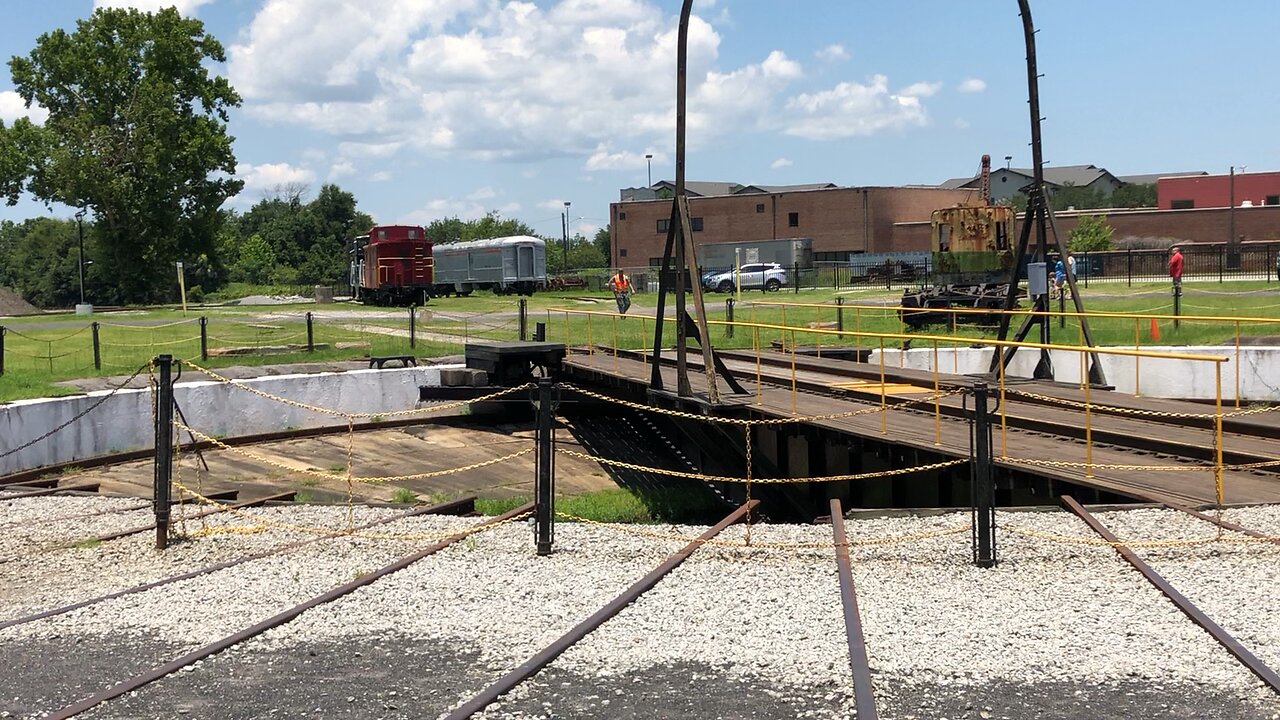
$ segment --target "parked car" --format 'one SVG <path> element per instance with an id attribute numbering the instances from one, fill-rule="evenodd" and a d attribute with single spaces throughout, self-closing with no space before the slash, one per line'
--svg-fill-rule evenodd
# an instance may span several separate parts
<path id="1" fill-rule="evenodd" d="M 715 290 L 721 292 L 731 292 L 735 290 L 735 275 L 739 275 L 742 289 L 763 289 L 770 292 L 775 291 L 787 284 L 787 272 L 779 263 L 749 263 L 741 266 L 740 274 L 731 269 L 721 273 L 711 275 L 704 277 L 704 287 L 710 290 Z"/>

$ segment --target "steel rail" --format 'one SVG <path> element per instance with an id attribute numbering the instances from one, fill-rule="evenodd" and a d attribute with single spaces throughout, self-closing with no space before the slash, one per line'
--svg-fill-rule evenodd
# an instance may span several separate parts
<path id="1" fill-rule="evenodd" d="M 1165 505 L 1170 508 L 1216 525 L 1222 528 L 1268 541 L 1275 544 L 1280 545 L 1280 537 L 1275 536 L 1242 526 L 1236 523 L 1218 518 L 1182 505 L 1166 502 Z"/>
<path id="2" fill-rule="evenodd" d="M 444 415 L 409 419 L 356 423 L 350 427 L 346 424 L 247 435 L 218 439 L 222 444 L 233 446 L 250 445 L 288 440 L 344 434 L 353 431 L 357 433 L 426 425 L 445 425 L 466 423 L 472 419 L 468 416 L 456 415 Z M 145 449 L 92 457 L 20 471 L 0 477 L 0 487 L 40 479 L 49 474 L 64 472 L 68 468 L 90 469 L 150 459 L 154 457 L 154 449 Z M 181 452 L 197 452 L 203 450 L 218 449 L 214 443 L 207 441 L 181 443 Z"/>
<path id="3" fill-rule="evenodd" d="M 293 499 L 295 491 L 283 492 L 235 504 L 203 511 L 186 517 L 187 521 L 225 512 L 258 506 L 275 501 L 287 501 Z M 140 526 L 98 536 L 89 539 L 98 542 L 106 542 L 149 531 L 155 529 L 156 525 L 153 521 L 151 524 Z"/>
<path id="4" fill-rule="evenodd" d="M 856 717 L 860 720 L 876 720 L 878 716 L 864 634 L 853 578 L 842 507 L 838 498 L 830 500 L 830 506 L 842 603 L 844 614 L 849 655 L 854 684 Z"/>
<path id="5" fill-rule="evenodd" d="M 447 715 L 445 720 L 461 720 L 481 711 L 504 694 L 534 675 L 568 649 L 627 607 L 685 561 L 706 542 L 746 516 L 759 504 L 759 500 L 750 500 L 721 521 L 680 550 L 672 555 L 659 566 L 629 587 L 616 598 L 541 651 Z"/>
<path id="6" fill-rule="evenodd" d="M 326 540 L 342 537 L 350 532 L 359 531 L 413 517 L 430 514 L 448 515 L 453 514 L 464 514 L 474 511 L 474 502 L 476 498 L 472 496 L 449 502 L 418 508 L 357 526 L 348 531 L 338 531 L 289 543 L 257 553 L 250 554 L 185 573 L 138 585 L 118 591 L 6 621 L 0 621 L 0 630 L 63 614 L 107 601 L 174 583 L 210 574 Z"/>
<path id="7" fill-rule="evenodd" d="M 0 496 L 0 500 L 9 500 L 54 495 L 66 492 L 87 492 L 96 493 L 100 487 L 101 482 L 84 482 L 61 486 L 57 486 L 26 491 Z"/>
<path id="8" fill-rule="evenodd" d="M 1132 550 L 1119 542 L 1117 537 L 1072 497 L 1064 495 L 1061 499 L 1067 507 L 1114 547 L 1116 551 L 1167 597 L 1194 622 L 1205 630 L 1227 650 L 1238 659 L 1274 691 L 1280 694 L 1280 676 L 1183 595 Z"/>
<path id="9" fill-rule="evenodd" d="M 190 665 L 293 620 L 307 611 L 340 598 L 446 548 L 468 536 L 470 532 L 463 530 L 425 549 L 418 551 L 357 579 L 331 589 L 307 601 L 249 627 L 119 683 L 47 715 L 48 720 L 65 720 L 122 695 L 127 694 Z M 504 523 L 532 511 L 534 505 L 530 503 L 473 526 L 473 531 L 492 525 Z"/>

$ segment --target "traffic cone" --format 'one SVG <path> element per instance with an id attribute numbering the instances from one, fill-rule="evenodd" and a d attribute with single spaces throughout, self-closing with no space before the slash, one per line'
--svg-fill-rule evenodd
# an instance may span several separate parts
<path id="1" fill-rule="evenodd" d="M 1150 320 L 1149 334 L 1152 341 L 1159 341 L 1161 338 L 1158 323 L 1156 318 L 1152 317 Z"/>

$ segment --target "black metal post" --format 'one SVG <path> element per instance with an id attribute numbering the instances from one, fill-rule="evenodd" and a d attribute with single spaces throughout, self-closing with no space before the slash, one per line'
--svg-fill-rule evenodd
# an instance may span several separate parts
<path id="1" fill-rule="evenodd" d="M 1065 328 L 1065 295 L 1066 289 L 1065 286 L 1059 290 L 1059 312 L 1060 328 Z"/>
<path id="2" fill-rule="evenodd" d="M 988 387 L 983 382 L 973 385 L 974 406 L 971 444 L 972 448 L 973 536 L 972 541 L 974 562 L 978 567 L 989 568 L 996 564 L 994 467 L 991 460 L 992 452 L 992 427 L 987 407 Z"/>
<path id="3" fill-rule="evenodd" d="M 100 331 L 100 326 L 99 322 L 95 321 L 91 323 L 91 329 L 93 350 L 94 364 L 95 370 L 101 370 L 100 339 L 99 333 Z"/>
<path id="4" fill-rule="evenodd" d="M 84 278 L 84 267 L 85 263 L 84 256 L 83 228 L 82 221 L 86 210 L 83 208 L 75 214 L 77 222 L 78 234 L 78 267 L 79 289 L 79 300 L 81 305 L 85 305 Z"/>
<path id="5" fill-rule="evenodd" d="M 1132 287 L 1133 273 L 1133 250 L 1131 248 L 1127 250 L 1127 281 L 1128 287 Z"/>
<path id="6" fill-rule="evenodd" d="M 313 317 L 313 312 L 307 312 L 305 316 L 306 320 L 307 347 L 307 351 L 310 352 L 314 351 Z"/>
<path id="7" fill-rule="evenodd" d="M 536 551 L 539 556 L 550 555 L 554 538 L 554 461 L 553 432 L 554 414 L 552 405 L 553 383 L 552 378 L 539 378 L 538 383 L 538 397 L 535 403 L 537 414 L 537 463 L 535 499 L 535 529 Z"/>
<path id="8" fill-rule="evenodd" d="M 1174 314 L 1174 326 L 1176 330 L 1180 325 L 1180 319 L 1179 321 L 1181 303 L 1182 289 L 1180 284 L 1175 284 L 1173 290 Z"/>
<path id="9" fill-rule="evenodd" d="M 208 360 L 208 336 L 207 332 L 208 318 L 204 316 L 199 317 L 201 360 Z"/>
<path id="10" fill-rule="evenodd" d="M 167 547 L 170 512 L 171 474 L 173 427 L 172 421 L 174 402 L 171 378 L 172 355 L 160 355 L 153 360 L 158 370 L 158 382 L 155 399 L 155 444 L 154 467 L 153 508 L 155 517 L 156 539 L 156 549 L 163 549 Z"/>
<path id="11" fill-rule="evenodd" d="M 4 338 L 7 332 L 7 328 L 3 326 L 0 326 L 0 376 L 4 375 L 4 363 L 5 347 Z"/>
<path id="12" fill-rule="evenodd" d="M 521 298 L 518 302 L 519 315 L 518 316 L 519 338 L 522 342 L 527 339 L 528 322 L 527 305 L 527 299 Z"/>
<path id="13" fill-rule="evenodd" d="M 409 305 L 409 345 L 411 349 L 416 347 L 416 305 Z"/>
<path id="14" fill-rule="evenodd" d="M 798 266 L 798 262 L 793 262 L 793 275 L 794 293 L 798 294 L 800 287 L 800 278 Z"/>
<path id="15" fill-rule="evenodd" d="M 836 318 L 837 322 L 837 330 L 842 332 L 844 329 L 844 319 L 843 310 L 844 298 L 841 297 L 836 298 L 837 312 Z"/>
<path id="16" fill-rule="evenodd" d="M 1219 283 L 1223 283 L 1225 251 L 1225 246 L 1218 248 L 1218 273 Z"/>
<path id="17" fill-rule="evenodd" d="M 533 337 L 533 342 L 545 342 L 546 338 L 546 322 L 536 322 Z"/>
<path id="18" fill-rule="evenodd" d="M 734 338 L 734 319 L 735 301 L 732 297 L 726 300 L 726 318 L 727 322 L 726 331 L 726 337 L 730 338 Z"/>

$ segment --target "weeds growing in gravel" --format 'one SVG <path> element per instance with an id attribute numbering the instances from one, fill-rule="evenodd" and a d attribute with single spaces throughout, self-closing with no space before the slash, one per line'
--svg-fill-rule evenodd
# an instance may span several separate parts
<path id="1" fill-rule="evenodd" d="M 396 488 L 391 497 L 392 502 L 403 504 L 413 504 L 417 502 L 418 498 L 417 494 L 406 488 Z"/>

